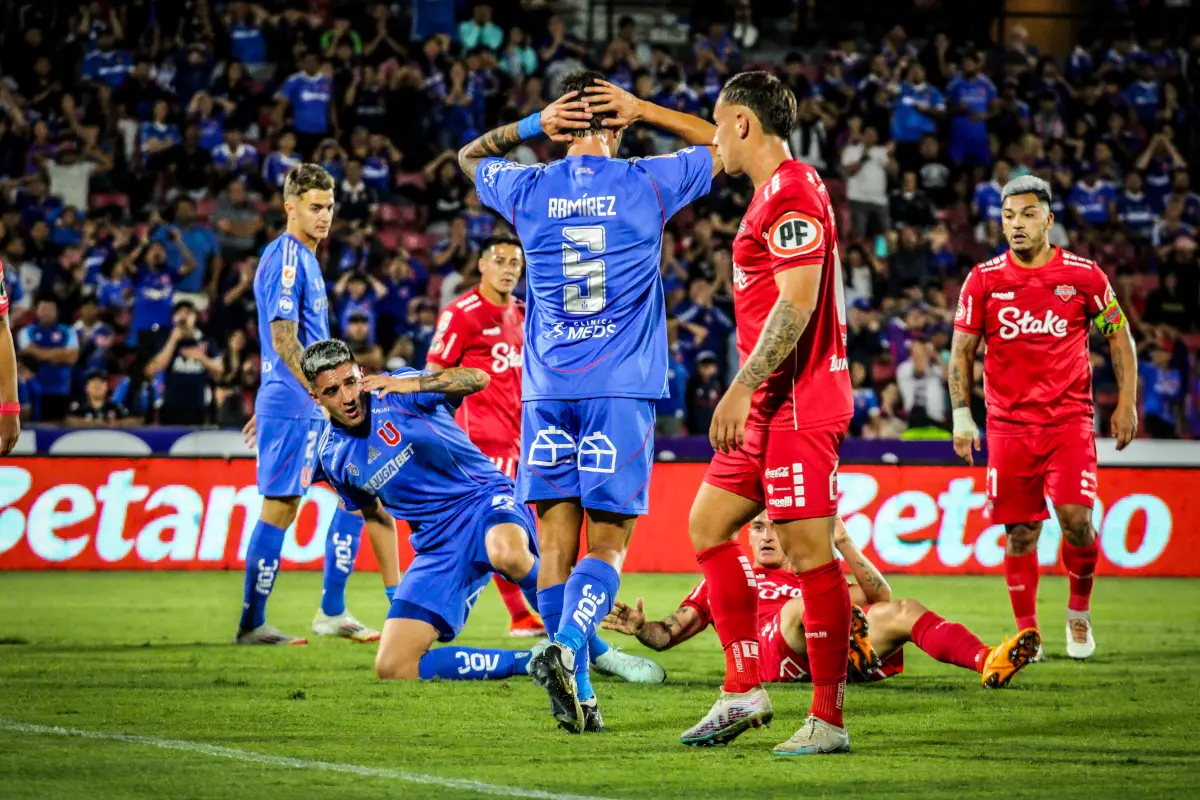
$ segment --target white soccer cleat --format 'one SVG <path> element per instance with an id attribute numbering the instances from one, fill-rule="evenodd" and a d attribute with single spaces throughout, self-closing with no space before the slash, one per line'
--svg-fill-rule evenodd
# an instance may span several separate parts
<path id="1" fill-rule="evenodd" d="M 1071 659 L 1084 660 L 1089 658 L 1095 653 L 1095 642 L 1088 612 L 1077 612 L 1068 610 L 1066 628 L 1066 652 Z"/>
<path id="2" fill-rule="evenodd" d="M 312 630 L 314 634 L 325 636 L 334 636 L 348 639 L 352 641 L 362 643 L 379 641 L 381 633 L 366 626 L 353 617 L 348 611 L 338 616 L 329 616 L 319 610 L 312 623 Z"/>
<path id="3" fill-rule="evenodd" d="M 1030 660 L 1030 664 L 1043 663 L 1045 659 L 1043 648 L 1040 643 L 1034 655 Z"/>
<path id="4" fill-rule="evenodd" d="M 241 645 L 307 645 L 307 639 L 288 635 L 273 626 L 265 624 L 253 629 L 247 630 L 239 630 L 235 636 L 234 644 Z"/>
<path id="5" fill-rule="evenodd" d="M 774 755 L 791 756 L 846 753 L 850 751 L 849 737 L 845 729 L 833 725 L 810 714 L 803 726 L 787 741 L 775 746 L 773 750 Z"/>
<path id="6" fill-rule="evenodd" d="M 665 669 L 651 659 L 629 654 L 618 648 L 612 648 L 591 662 L 597 673 L 620 678 L 627 682 L 637 684 L 660 684 L 666 681 Z"/>
<path id="7" fill-rule="evenodd" d="M 748 729 L 768 726 L 773 717 L 773 710 L 769 697 L 764 689 L 760 686 L 743 693 L 722 692 L 715 704 L 701 721 L 681 735 L 681 742 L 687 746 L 702 747 L 729 743 Z"/>

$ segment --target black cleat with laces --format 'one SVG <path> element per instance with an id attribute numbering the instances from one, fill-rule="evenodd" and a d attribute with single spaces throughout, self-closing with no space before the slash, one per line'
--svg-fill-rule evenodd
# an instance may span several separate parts
<path id="1" fill-rule="evenodd" d="M 553 642 L 529 662 L 529 673 L 536 685 L 546 690 L 551 702 L 551 712 L 561 728 L 572 734 L 578 734 L 583 731 L 585 722 L 583 710 L 577 696 L 573 669 L 566 666 L 563 660 L 563 647 Z"/>
<path id="2" fill-rule="evenodd" d="M 581 707 L 584 715 L 584 733 L 603 733 L 608 732 L 606 728 L 599 709 L 597 699 L 594 697 L 589 700 L 581 703 Z"/>

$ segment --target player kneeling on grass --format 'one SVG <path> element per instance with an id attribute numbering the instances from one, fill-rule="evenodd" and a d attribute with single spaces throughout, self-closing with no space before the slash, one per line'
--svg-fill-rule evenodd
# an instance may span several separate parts
<path id="1" fill-rule="evenodd" d="M 849 588 L 854 607 L 850 635 L 849 677 L 853 680 L 866 683 L 880 680 L 903 672 L 903 646 L 911 641 L 934 659 L 981 673 L 984 687 L 1002 688 L 1031 660 L 1041 642 L 1037 631 L 1031 627 L 990 648 L 963 625 L 947 621 L 914 599 L 891 600 L 891 589 L 877 568 L 857 549 L 839 518 L 836 523 L 835 546 L 849 565 L 857 582 Z M 803 616 L 804 608 L 798 580 L 778 540 L 774 525 L 763 513 L 751 522 L 750 538 L 758 597 L 760 677 L 767 682 L 810 681 Z M 619 601 L 602 624 L 603 628 L 634 636 L 646 646 L 661 652 L 701 633 L 712 621 L 705 584 L 698 585 L 675 612 L 660 622 L 647 622 L 640 597 L 634 609 Z"/>
<path id="2" fill-rule="evenodd" d="M 314 397 L 331 417 L 317 442 L 319 475 L 333 487 L 348 510 L 361 512 L 368 523 L 394 525 L 397 518 L 409 523 L 415 558 L 394 595 L 376 659 L 376 674 L 382 679 L 494 679 L 526 674 L 530 652 L 459 647 L 430 648 L 435 641 L 449 642 L 459 634 L 478 595 L 496 573 L 519 585 L 533 603 L 538 571 L 534 520 L 525 506 L 513 500 L 513 482 L 473 445 L 454 421 L 454 410 L 462 398 L 487 386 L 489 376 L 479 369 L 455 367 L 433 375 L 406 368 L 393 374 L 364 377 L 348 346 L 340 340 L 325 340 L 306 347 L 300 363 Z"/>

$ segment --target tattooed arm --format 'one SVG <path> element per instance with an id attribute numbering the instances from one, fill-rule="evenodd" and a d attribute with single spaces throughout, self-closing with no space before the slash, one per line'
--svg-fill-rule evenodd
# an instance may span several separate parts
<path id="1" fill-rule="evenodd" d="M 887 601 L 891 599 L 891 589 L 885 578 L 875 565 L 863 555 L 849 536 L 842 519 L 838 517 L 836 521 L 834 542 L 835 546 L 849 566 L 857 584 L 864 596 L 860 605 Z"/>
<path id="2" fill-rule="evenodd" d="M 706 628 L 707 624 L 694 607 L 683 605 L 662 621 L 647 622 L 643 608 L 643 599 L 639 597 L 634 608 L 618 601 L 614 605 L 613 609 L 601 623 L 604 629 L 634 636 L 644 645 L 656 651 L 665 651 L 695 636 Z"/>
<path id="3" fill-rule="evenodd" d="M 512 123 L 487 132 L 466 145 L 458 153 L 459 166 L 471 181 L 475 180 L 477 168 L 482 160 L 493 157 L 502 157 L 525 139 L 519 132 L 520 123 Z M 555 141 L 570 142 L 574 137 L 570 131 L 589 128 L 592 114 L 588 112 L 586 103 L 575 99 L 577 92 L 569 92 L 541 111 L 541 127 L 537 134 L 544 133 Z"/>
<path id="4" fill-rule="evenodd" d="M 974 383 L 974 372 L 975 356 L 982 336 L 956 329 L 953 334 L 951 350 L 948 367 L 948 385 L 953 417 L 953 444 L 956 454 L 968 464 L 973 466 L 973 449 L 979 449 L 980 444 L 977 426 L 971 415 L 971 399 Z"/>
<path id="5" fill-rule="evenodd" d="M 301 368 L 301 359 L 304 350 L 298 338 L 298 324 L 294 321 L 283 319 L 274 319 L 270 324 L 273 347 L 280 358 L 304 388 L 310 385 Z"/>
<path id="6" fill-rule="evenodd" d="M 1112 357 L 1113 367 L 1118 387 L 1118 404 L 1112 418 L 1112 432 L 1117 441 L 1117 450 L 1124 449 L 1132 440 L 1136 434 L 1138 426 L 1137 404 L 1138 376 L 1137 356 L 1133 339 L 1128 325 L 1123 325 L 1107 335 Z"/>
<path id="7" fill-rule="evenodd" d="M 364 391 L 372 391 L 382 396 L 393 393 L 398 394 L 412 394 L 420 392 L 441 394 L 453 397 L 464 397 L 482 390 L 490 383 L 489 373 L 479 369 L 466 367 L 452 367 L 432 374 L 409 375 L 400 377 L 388 375 L 372 375 L 363 379 L 361 384 Z"/>
<path id="8" fill-rule="evenodd" d="M 725 452 L 736 450 L 743 443 L 745 424 L 749 414 L 752 395 L 795 348 L 815 309 L 818 298 L 822 269 L 815 265 L 788 269 L 775 275 L 780 296 L 767 320 L 756 344 L 715 410 L 709 433 L 713 449 Z"/>

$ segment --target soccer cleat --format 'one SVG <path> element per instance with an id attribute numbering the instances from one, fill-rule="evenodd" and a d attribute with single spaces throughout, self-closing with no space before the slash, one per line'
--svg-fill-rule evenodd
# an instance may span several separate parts
<path id="1" fill-rule="evenodd" d="M 764 688 L 760 686 L 743 693 L 732 693 L 723 691 L 709 712 L 701 721 L 681 735 L 681 743 L 693 747 L 703 747 L 729 743 L 748 729 L 768 726 L 773 717 L 773 710 L 769 697 Z"/>
<path id="2" fill-rule="evenodd" d="M 1095 646 L 1090 618 L 1087 612 L 1068 612 L 1066 628 L 1066 651 L 1068 656 L 1073 659 L 1080 660 L 1088 659 L 1094 654 Z"/>
<path id="3" fill-rule="evenodd" d="M 551 702 L 551 713 L 561 728 L 572 734 L 580 734 L 585 726 L 584 713 L 577 695 L 573 667 L 569 667 L 563 662 L 564 648 L 553 642 L 529 661 L 529 673 L 536 685 L 546 690 Z"/>
<path id="4" fill-rule="evenodd" d="M 1039 643 L 1035 655 L 1030 659 L 1030 663 L 1043 663 L 1045 660 L 1043 649 Z"/>
<path id="5" fill-rule="evenodd" d="M 290 636 L 272 626 L 265 624 L 250 630 L 239 630 L 232 643 L 240 645 L 308 645 L 308 639 Z"/>
<path id="6" fill-rule="evenodd" d="M 593 697 L 592 699 L 581 703 L 584 717 L 584 727 L 583 729 L 585 733 L 602 733 L 607 732 L 599 709 L 597 700 Z"/>
<path id="7" fill-rule="evenodd" d="M 1032 661 L 1040 652 L 1040 635 L 1035 628 L 1027 628 L 1006 640 L 991 650 L 985 660 L 981 678 L 982 685 L 986 688 L 1002 688 L 1008 685 L 1014 675 Z"/>
<path id="8" fill-rule="evenodd" d="M 527 614 L 519 619 L 511 622 L 510 629 L 510 636 L 517 638 L 532 638 L 544 636 L 546 632 L 544 625 L 540 618 L 535 614 Z"/>
<path id="9" fill-rule="evenodd" d="M 610 648 L 607 652 L 592 661 L 595 671 L 603 675 L 617 677 L 634 684 L 660 684 L 666 681 L 666 672 L 659 664 L 648 658 L 628 654 L 618 648 Z"/>
<path id="10" fill-rule="evenodd" d="M 810 714 L 805 723 L 789 740 L 775 746 L 773 750 L 774 755 L 787 756 L 815 755 L 845 753 L 850 751 L 849 737 L 845 729 L 833 725 Z"/>
<path id="11" fill-rule="evenodd" d="M 342 637 L 355 642 L 363 643 L 380 641 L 381 633 L 365 626 L 348 612 L 335 616 L 329 616 L 319 610 L 312 623 L 312 632 L 318 635 Z"/>
<path id="12" fill-rule="evenodd" d="M 875 673 L 882 669 L 882 662 L 874 650 L 868 638 L 868 623 L 866 615 L 860 607 L 855 604 L 852 608 L 852 616 L 850 636 L 849 665 L 852 671 L 856 673 L 861 680 L 869 681 Z"/>

